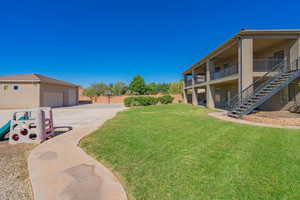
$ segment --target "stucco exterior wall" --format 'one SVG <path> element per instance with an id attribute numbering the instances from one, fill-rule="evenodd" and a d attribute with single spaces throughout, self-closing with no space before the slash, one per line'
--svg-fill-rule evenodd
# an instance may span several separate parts
<path id="1" fill-rule="evenodd" d="M 40 85 L 37 83 L 0 83 L 0 108 L 30 108 L 39 107 L 40 103 L 39 99 Z M 18 87 L 18 90 L 14 89 L 14 85 Z"/>
<path id="2" fill-rule="evenodd" d="M 289 51 L 290 55 L 290 61 L 292 65 L 294 61 L 300 57 L 300 41 L 299 41 L 300 39 L 298 39 L 294 41 L 291 45 L 290 52 Z"/>
<path id="3" fill-rule="evenodd" d="M 49 84 L 41 83 L 40 88 L 40 98 L 41 106 L 49 106 L 48 103 L 52 101 L 52 100 L 46 99 L 45 100 L 46 96 L 50 96 L 45 94 L 48 93 L 52 93 L 61 94 L 62 98 L 62 104 L 64 104 L 60 106 L 69 106 L 74 105 L 74 101 L 71 101 L 70 98 L 70 90 L 76 90 L 75 93 L 76 93 L 75 97 L 76 99 L 75 104 L 79 103 L 78 102 L 78 87 L 71 87 L 59 85 Z M 53 99 L 54 102 L 56 100 L 54 99 Z M 53 96 L 55 96 L 54 94 Z"/>

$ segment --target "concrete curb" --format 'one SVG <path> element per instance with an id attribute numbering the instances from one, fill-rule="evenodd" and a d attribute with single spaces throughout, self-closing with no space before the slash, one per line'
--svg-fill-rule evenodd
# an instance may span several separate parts
<path id="1" fill-rule="evenodd" d="M 91 200 L 97 199 L 104 200 L 127 200 L 128 198 L 126 192 L 116 176 L 102 164 L 89 156 L 78 146 L 80 139 L 94 131 L 107 120 L 113 118 L 117 112 L 123 109 L 108 109 L 99 114 L 100 118 L 87 126 L 82 126 L 62 135 L 53 138 L 37 146 L 30 154 L 28 160 L 29 173 L 33 189 L 34 197 L 35 200 Z"/>
<path id="2" fill-rule="evenodd" d="M 230 117 L 227 116 L 227 112 L 211 112 L 213 113 L 208 113 L 209 116 L 225 121 L 237 123 L 249 125 L 256 126 L 266 127 L 273 128 L 279 128 L 296 129 L 300 129 L 300 126 L 288 126 L 276 125 L 263 123 L 253 122 L 241 119 L 238 119 Z"/>

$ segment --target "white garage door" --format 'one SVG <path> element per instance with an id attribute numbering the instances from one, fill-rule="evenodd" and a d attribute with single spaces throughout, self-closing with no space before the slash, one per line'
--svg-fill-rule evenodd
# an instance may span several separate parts
<path id="1" fill-rule="evenodd" d="M 59 106 L 63 106 L 63 93 L 49 92 L 45 92 L 43 96 L 44 102 L 44 106 L 54 107 Z"/>
<path id="2" fill-rule="evenodd" d="M 69 89 L 69 103 L 68 101 L 69 105 L 75 105 L 77 102 L 76 97 L 78 96 L 76 94 L 77 90 L 75 89 Z"/>

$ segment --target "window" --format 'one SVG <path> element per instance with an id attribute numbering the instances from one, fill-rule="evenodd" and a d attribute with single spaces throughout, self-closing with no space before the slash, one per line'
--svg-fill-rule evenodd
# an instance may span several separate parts
<path id="1" fill-rule="evenodd" d="M 19 90 L 19 86 L 18 85 L 14 85 L 13 88 L 15 90 Z"/>
<path id="2" fill-rule="evenodd" d="M 8 85 L 4 85 L 3 89 L 6 90 L 8 90 Z"/>

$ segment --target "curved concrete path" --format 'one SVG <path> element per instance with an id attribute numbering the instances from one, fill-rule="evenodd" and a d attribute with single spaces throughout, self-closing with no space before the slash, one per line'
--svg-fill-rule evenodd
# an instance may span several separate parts
<path id="1" fill-rule="evenodd" d="M 227 111 L 225 112 L 216 112 L 208 113 L 209 116 L 222 120 L 230 122 L 238 123 L 243 124 L 257 126 L 267 127 L 274 128 L 281 128 L 296 129 L 300 129 L 300 126 L 286 126 L 271 124 L 262 123 L 254 122 L 242 119 L 238 119 L 230 117 L 227 116 Z"/>
<path id="2" fill-rule="evenodd" d="M 71 131 L 51 139 L 41 144 L 34 149 L 29 156 L 28 160 L 30 179 L 31 179 L 35 200 L 111 200 L 127 200 L 127 196 L 125 191 L 122 186 L 112 172 L 105 167 L 100 163 L 89 156 L 78 146 L 80 139 L 95 130 L 107 120 L 113 117 L 119 111 L 124 108 L 121 106 L 96 108 L 95 106 L 90 109 L 86 107 L 60 109 L 54 110 L 54 116 L 61 120 L 55 124 L 64 125 L 63 118 L 73 118 L 73 123 L 72 120 L 67 121 L 66 125 L 75 125 L 75 128 Z"/>

